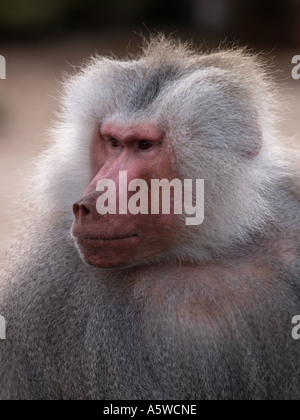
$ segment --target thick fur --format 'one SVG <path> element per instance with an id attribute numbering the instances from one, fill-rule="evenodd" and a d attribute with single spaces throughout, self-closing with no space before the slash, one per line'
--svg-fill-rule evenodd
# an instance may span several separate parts
<path id="1" fill-rule="evenodd" d="M 200 56 L 184 45 L 160 38 L 151 41 L 138 59 L 121 61 L 97 57 L 79 73 L 66 81 L 60 122 L 54 131 L 53 144 L 41 159 L 31 194 L 36 204 L 31 210 L 26 230 L 18 246 L 13 249 L 0 278 L 0 313 L 7 319 L 7 341 L 0 341 L 0 399 L 300 399 L 300 345 L 291 338 L 292 317 L 300 313 L 300 237 L 299 202 L 290 191 L 291 174 L 287 153 L 281 148 L 276 127 L 276 97 L 273 86 L 258 60 L 242 51 L 229 51 Z M 174 164 L 181 178 L 204 178 L 206 187 L 205 221 L 203 225 L 180 233 L 172 251 L 147 261 L 141 266 L 126 270 L 105 271 L 89 267 L 82 262 L 69 237 L 72 220 L 72 204 L 81 197 L 91 178 L 89 149 L 94 128 L 109 117 L 117 120 L 136 121 L 153 120 L 173 140 Z"/>
<path id="2" fill-rule="evenodd" d="M 162 39 L 155 39 L 147 45 L 142 56 L 135 60 L 121 61 L 99 57 L 95 59 L 78 74 L 66 81 L 60 122 L 54 132 L 54 145 L 41 161 L 37 177 L 37 189 L 35 193 L 50 212 L 49 205 L 61 210 L 71 222 L 73 217 L 70 204 L 81 197 L 90 180 L 90 161 L 89 146 L 95 126 L 108 118 L 130 122 L 152 119 L 172 139 L 176 158 L 175 164 L 182 179 L 205 179 L 205 222 L 202 226 L 189 230 L 187 235 L 180 233 L 180 243 L 168 256 L 169 260 L 199 262 L 217 253 L 232 243 L 248 240 L 250 234 L 261 230 L 266 222 L 272 215 L 272 199 L 274 190 L 288 170 L 285 151 L 280 145 L 276 129 L 278 97 L 276 88 L 267 76 L 259 60 L 241 51 L 229 51 L 206 55 L 198 55 L 183 45 Z M 262 140 L 262 149 L 256 159 L 249 158 L 260 146 Z"/>

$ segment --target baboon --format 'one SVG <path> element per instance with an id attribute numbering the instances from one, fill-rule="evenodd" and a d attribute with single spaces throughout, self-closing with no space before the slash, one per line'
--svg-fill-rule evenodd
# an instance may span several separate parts
<path id="1" fill-rule="evenodd" d="M 289 153 L 282 146 L 277 126 L 279 103 L 276 89 L 261 60 L 245 51 L 235 49 L 200 54 L 187 44 L 158 36 L 146 42 L 140 56 L 121 60 L 97 56 L 65 82 L 60 118 L 53 130 L 53 142 L 40 159 L 24 207 L 24 231 L 8 255 L 6 265 L 0 276 L 0 312 L 7 322 L 6 340 L 0 341 L 0 398 L 4 400 L 161 399 L 193 400 L 212 399 L 300 399 L 299 343 L 292 338 L 292 318 L 300 313 L 300 205 L 295 191 Z M 97 189 L 98 182 L 105 178 L 118 182 L 119 171 L 127 171 L 129 181 L 142 178 L 149 186 L 152 179 L 203 179 L 205 184 L 205 216 L 202 225 L 186 226 L 182 214 L 123 214 L 118 207 L 116 214 L 99 215 L 96 203 L 101 194 Z"/>

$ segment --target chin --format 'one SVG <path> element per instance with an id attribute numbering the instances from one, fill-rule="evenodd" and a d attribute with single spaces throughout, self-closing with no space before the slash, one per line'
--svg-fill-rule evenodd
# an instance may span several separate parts
<path id="1" fill-rule="evenodd" d="M 132 261 L 128 261 L 114 260 L 103 259 L 96 256 L 90 256 L 84 255 L 80 253 L 81 257 L 85 264 L 86 264 L 93 267 L 104 270 L 116 270 L 132 268 L 136 265 L 136 263 Z"/>
<path id="2" fill-rule="evenodd" d="M 135 257 L 137 250 L 134 246 L 129 246 L 129 244 L 108 244 L 103 242 L 96 245 L 94 244 L 84 243 L 75 239 L 75 244 L 78 251 L 83 261 L 88 265 L 101 269 L 119 269 L 132 267 L 136 265 Z"/>

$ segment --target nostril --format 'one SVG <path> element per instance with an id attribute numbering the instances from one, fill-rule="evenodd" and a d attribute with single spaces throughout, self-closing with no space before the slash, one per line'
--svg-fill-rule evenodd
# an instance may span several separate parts
<path id="1" fill-rule="evenodd" d="M 79 212 L 80 207 L 77 203 L 73 205 L 73 212 L 75 216 L 77 216 Z"/>
<path id="2" fill-rule="evenodd" d="M 73 212 L 76 218 L 78 216 L 83 216 L 83 217 L 90 214 L 90 211 L 85 205 L 76 203 L 73 206 Z"/>
<path id="3" fill-rule="evenodd" d="M 82 212 L 82 215 L 86 215 L 90 214 L 90 211 L 86 206 L 82 205 L 80 206 L 80 210 L 78 210 Z"/>

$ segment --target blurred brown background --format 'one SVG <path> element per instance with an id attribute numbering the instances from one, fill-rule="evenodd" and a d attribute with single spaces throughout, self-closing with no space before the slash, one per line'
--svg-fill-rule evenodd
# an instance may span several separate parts
<path id="1" fill-rule="evenodd" d="M 119 57 L 136 52 L 141 43 L 140 33 L 147 36 L 151 32 L 160 31 L 184 39 L 192 39 L 197 46 L 203 44 L 209 48 L 219 45 L 221 41 L 234 42 L 261 52 L 274 59 L 274 69 L 284 95 L 288 97 L 288 111 L 282 129 L 284 135 L 292 136 L 295 148 L 300 144 L 300 80 L 296 81 L 291 78 L 292 57 L 300 54 L 300 0 L 76 0 L 61 0 L 57 3 L 50 0 L 0 0 L 0 54 L 6 57 L 6 80 L 0 80 L 0 262 L 14 235 L 18 235 L 12 215 L 16 197 L 24 176 L 32 170 L 30 163 L 47 145 L 47 132 L 58 106 L 56 98 L 62 73 L 71 70 L 70 66 L 80 64 L 83 59 L 96 52 L 106 55 L 112 53 Z"/>

